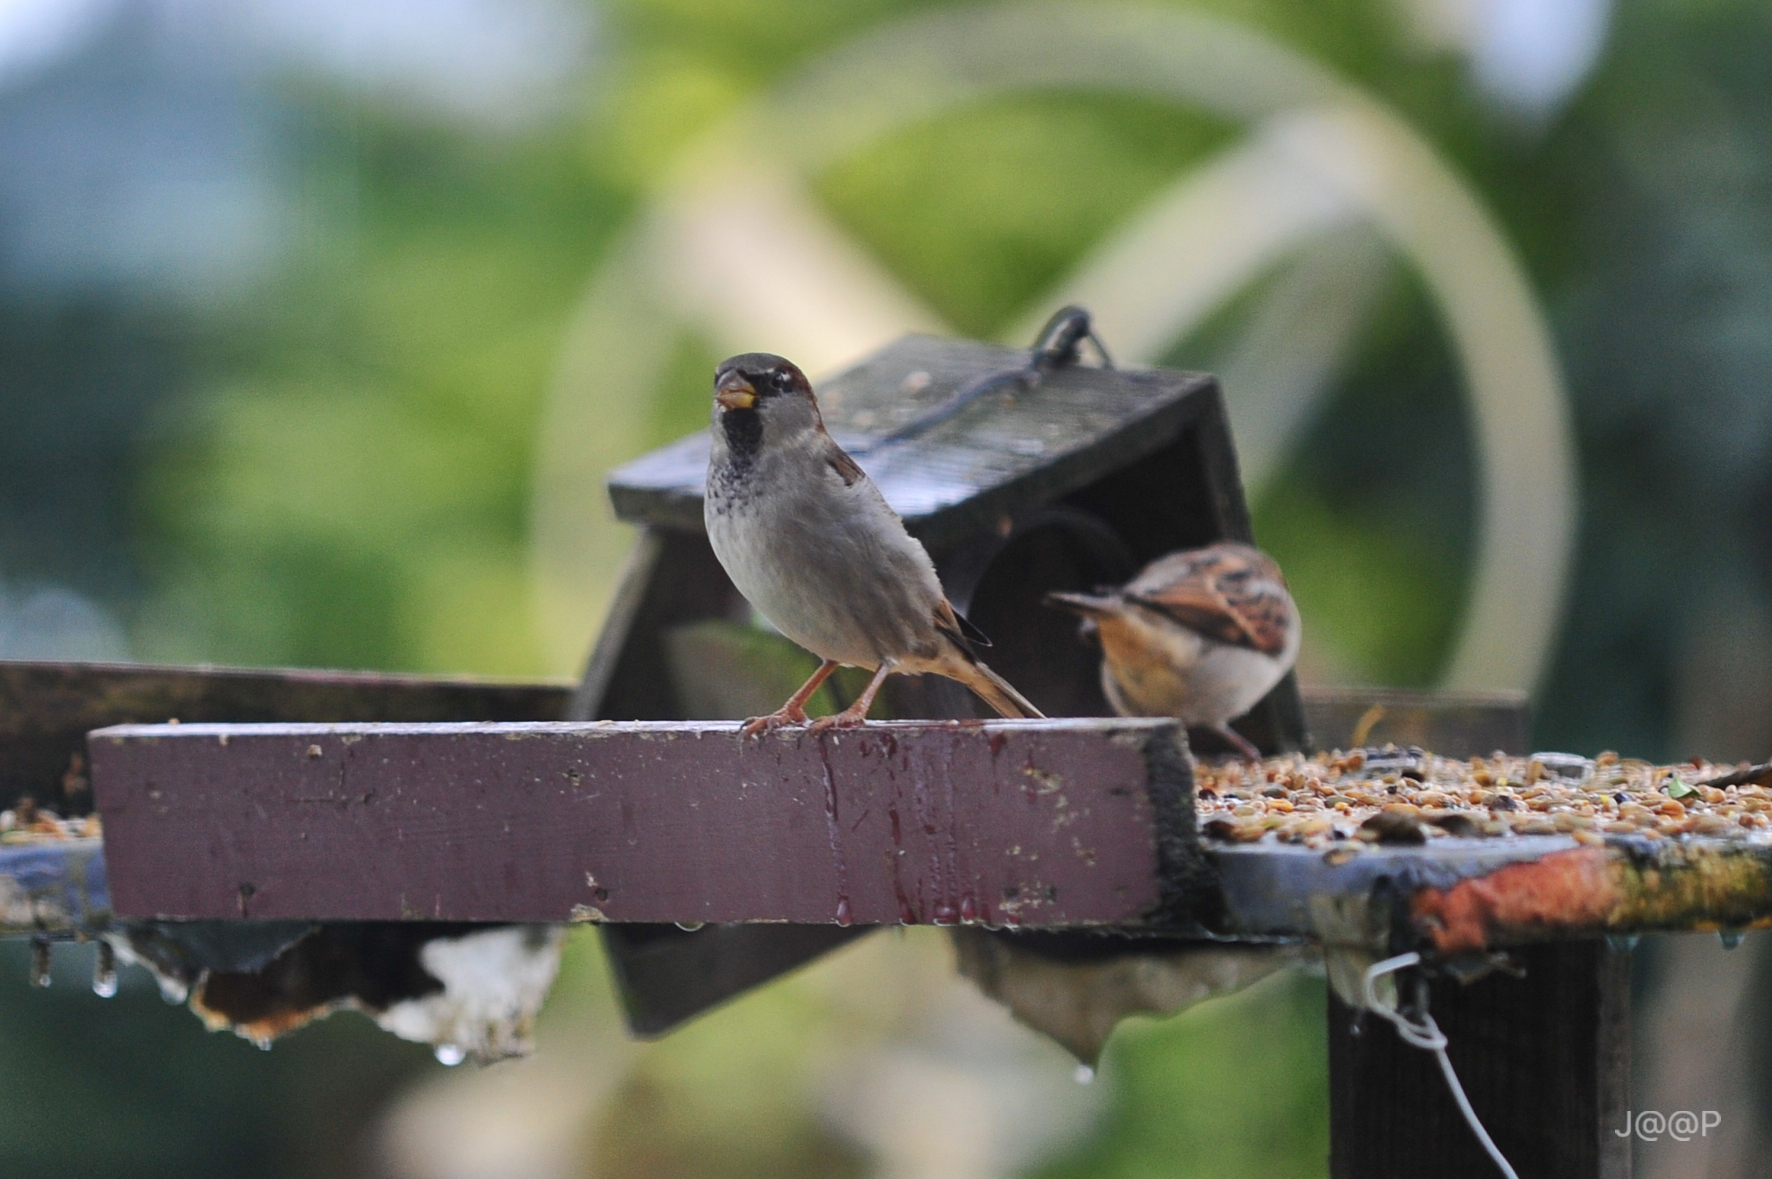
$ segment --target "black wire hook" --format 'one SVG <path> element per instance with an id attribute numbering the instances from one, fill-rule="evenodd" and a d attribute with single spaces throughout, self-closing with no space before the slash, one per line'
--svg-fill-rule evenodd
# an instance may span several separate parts
<path id="1" fill-rule="evenodd" d="M 1093 327 L 1089 312 L 1080 306 L 1067 305 L 1052 315 L 1036 337 L 1027 363 L 1018 367 L 995 370 L 973 379 L 936 406 L 901 426 L 849 449 L 851 454 L 866 453 L 880 447 L 921 433 L 953 417 L 970 404 L 991 391 L 1011 385 L 1030 390 L 1038 386 L 1049 373 L 1078 362 L 1083 342 L 1087 341 L 1095 347 L 1104 368 L 1113 369 L 1111 357 Z"/>

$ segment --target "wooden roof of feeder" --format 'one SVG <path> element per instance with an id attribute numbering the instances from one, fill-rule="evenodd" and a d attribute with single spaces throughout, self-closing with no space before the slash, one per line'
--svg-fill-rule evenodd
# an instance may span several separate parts
<path id="1" fill-rule="evenodd" d="M 912 532 L 933 550 L 944 550 L 979 534 L 997 531 L 1005 517 L 1071 497 L 1114 516 L 1120 498 L 1143 493 L 1144 527 L 1117 518 L 1134 549 L 1204 543 L 1232 534 L 1248 538 L 1249 524 L 1216 381 L 1209 375 L 1158 369 L 1128 370 L 1069 365 L 1050 372 L 1033 389 L 1007 388 L 980 396 L 963 410 L 921 432 L 890 440 L 892 434 L 939 410 L 971 381 L 1027 366 L 1028 350 L 910 334 L 818 385 L 817 393 L 829 432 L 862 464 Z M 617 517 L 638 524 L 700 532 L 709 435 L 703 430 L 622 466 L 608 480 Z"/>

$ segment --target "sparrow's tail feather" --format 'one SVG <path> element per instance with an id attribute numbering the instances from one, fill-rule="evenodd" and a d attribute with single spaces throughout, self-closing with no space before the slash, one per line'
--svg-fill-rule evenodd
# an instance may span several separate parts
<path id="1" fill-rule="evenodd" d="M 954 676 L 993 708 L 1000 716 L 1013 719 L 1018 718 L 1044 719 L 1044 714 L 1002 677 L 981 662 L 971 661 L 966 666 L 967 674 Z"/>

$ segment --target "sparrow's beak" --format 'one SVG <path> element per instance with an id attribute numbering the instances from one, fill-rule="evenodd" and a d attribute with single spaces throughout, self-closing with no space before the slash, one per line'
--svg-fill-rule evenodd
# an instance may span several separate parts
<path id="1" fill-rule="evenodd" d="M 1044 597 L 1045 604 L 1056 608 L 1068 610 L 1087 618 L 1094 618 L 1113 613 L 1115 604 L 1113 600 L 1080 593 L 1050 592 Z"/>
<path id="2" fill-rule="evenodd" d="M 753 408 L 757 399 L 756 390 L 749 380 L 736 370 L 732 370 L 723 375 L 716 384 L 715 399 L 722 408 L 729 410 Z"/>

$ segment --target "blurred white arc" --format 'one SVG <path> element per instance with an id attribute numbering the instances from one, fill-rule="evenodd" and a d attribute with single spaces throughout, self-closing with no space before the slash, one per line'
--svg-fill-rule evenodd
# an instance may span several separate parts
<path id="1" fill-rule="evenodd" d="M 1417 269 L 1434 299 L 1464 369 L 1474 419 L 1481 499 L 1474 586 L 1445 684 L 1460 688 L 1532 688 L 1552 641 L 1574 529 L 1575 501 L 1573 450 L 1560 372 L 1529 286 L 1504 239 L 1469 192 L 1404 125 L 1365 104 L 1289 112 L 1265 123 L 1247 142 L 1199 169 L 1138 222 L 1109 243 L 1049 303 L 1078 302 L 1093 309 L 1103 330 L 1130 359 L 1155 360 L 1234 292 L 1307 238 L 1358 217 L 1369 222 Z M 1223 374 L 1246 477 L 1252 492 L 1265 481 L 1285 442 L 1263 426 L 1280 415 L 1249 416 L 1239 371 Z M 1152 258 L 1186 260 L 1182 275 L 1152 267 Z M 1283 425 L 1296 427 L 1308 403 L 1293 402 Z M 1039 324 L 1030 320 L 1011 336 L 1030 337 Z"/>
<path id="2" fill-rule="evenodd" d="M 1253 317 L 1223 377 L 1252 495 L 1276 468 L 1359 325 L 1388 251 L 1415 269 L 1430 292 L 1464 371 L 1477 452 L 1478 531 L 1469 602 L 1444 683 L 1459 688 L 1534 688 L 1553 642 L 1576 524 L 1575 462 L 1562 379 L 1539 308 L 1512 250 L 1467 186 L 1403 120 L 1309 60 L 1247 29 L 1204 14 L 1138 5 L 1035 2 L 950 10 L 887 24 L 816 60 L 689 150 L 654 203 L 594 278 L 572 326 L 543 424 L 532 520 L 538 604 L 562 660 L 582 652 L 602 607 L 598 592 L 624 543 L 603 502 L 601 473 L 646 445 L 646 429 L 630 403 L 655 383 L 683 332 L 731 350 L 769 349 L 797 356 L 815 373 L 839 366 L 906 330 L 941 330 L 940 320 L 838 230 L 805 194 L 803 177 L 905 124 L 1005 93 L 1054 87 L 1164 98 L 1251 126 L 1247 139 L 1187 174 L 1098 248 L 1007 337 L 1021 344 L 1052 306 L 1075 300 L 1094 310 L 1105 337 L 1131 363 L 1158 360 L 1237 293 L 1290 257 L 1300 260 Z"/>
<path id="3" fill-rule="evenodd" d="M 812 375 L 835 371 L 906 330 L 943 331 L 945 325 L 829 220 L 786 173 L 759 165 L 703 158 L 698 171 L 719 178 L 717 183 L 681 186 L 665 203 L 658 232 L 660 271 L 676 306 L 696 317 L 722 351 L 754 350 L 758 340 L 771 340 L 773 350 L 793 357 Z"/>

